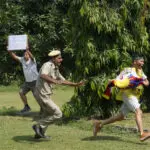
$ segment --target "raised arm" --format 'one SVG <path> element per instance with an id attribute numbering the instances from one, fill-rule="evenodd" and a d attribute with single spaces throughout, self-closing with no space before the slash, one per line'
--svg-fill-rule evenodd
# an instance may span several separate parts
<path id="1" fill-rule="evenodd" d="M 31 52 L 29 46 L 27 44 L 26 51 L 32 60 L 35 61 L 35 58 Z"/>
<path id="2" fill-rule="evenodd" d="M 19 61 L 18 57 L 14 52 L 7 50 L 9 54 L 14 60 Z"/>
<path id="3" fill-rule="evenodd" d="M 29 50 L 28 48 L 26 51 L 29 55 L 32 60 L 34 60 L 34 56 L 32 54 Z"/>

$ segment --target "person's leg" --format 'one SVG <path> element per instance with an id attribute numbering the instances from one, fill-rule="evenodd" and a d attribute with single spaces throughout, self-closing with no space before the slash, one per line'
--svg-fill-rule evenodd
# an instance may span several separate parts
<path id="1" fill-rule="evenodd" d="M 135 118 L 138 129 L 140 133 L 141 136 L 143 133 L 143 129 L 142 116 L 142 112 L 140 108 L 137 108 L 135 112 Z"/>
<path id="2" fill-rule="evenodd" d="M 125 102 L 124 102 L 121 107 L 120 109 L 120 113 L 115 116 L 109 118 L 101 121 L 96 120 L 94 121 L 93 134 L 95 136 L 97 136 L 97 134 L 104 125 L 110 124 L 115 122 L 118 121 L 124 120 L 125 117 L 128 113 L 130 111 L 127 106 Z"/>
<path id="3" fill-rule="evenodd" d="M 142 116 L 142 112 L 140 108 L 140 104 L 136 96 L 131 96 L 125 100 L 125 102 L 130 111 L 134 112 L 135 114 L 135 118 L 138 130 L 140 133 L 141 136 L 143 133 L 143 129 Z"/>
<path id="4" fill-rule="evenodd" d="M 31 110 L 28 104 L 26 95 L 30 90 L 30 89 L 27 84 L 28 83 L 24 83 L 21 87 L 19 93 L 21 99 L 24 105 L 24 108 L 20 111 L 23 112 L 27 112 Z"/>
<path id="5" fill-rule="evenodd" d="M 50 95 L 41 95 L 37 89 L 35 95 L 37 101 L 38 101 L 39 104 L 43 111 L 42 110 L 41 120 L 40 118 L 37 122 L 37 124 L 33 125 L 33 128 L 35 132 L 36 130 L 36 135 L 37 133 L 40 138 L 46 138 L 45 134 L 47 127 L 55 121 L 59 120 L 60 118 L 61 120 L 62 114 L 62 113 L 58 106 L 50 99 Z"/>
<path id="6" fill-rule="evenodd" d="M 142 114 L 142 112 L 140 108 L 137 108 L 135 112 L 135 118 L 138 129 L 140 133 L 140 139 L 141 141 L 145 141 L 146 139 L 150 138 L 150 132 L 144 132 L 143 129 Z"/>
<path id="7" fill-rule="evenodd" d="M 24 105 L 28 105 L 27 98 L 25 94 L 20 91 L 19 94 L 21 99 L 24 104 Z"/>
<path id="8" fill-rule="evenodd" d="M 142 116 L 142 112 L 140 108 L 140 104 L 136 96 L 131 96 L 125 100 L 125 102 L 129 110 L 135 113 L 135 118 L 138 129 L 138 130 L 140 133 L 140 140 L 143 141 L 149 138 L 150 138 L 150 132 L 143 132 L 143 127 Z"/>
<path id="9" fill-rule="evenodd" d="M 117 121 L 120 121 L 124 119 L 124 116 L 122 112 L 121 111 L 118 115 L 111 117 L 107 119 L 101 121 L 97 120 L 94 120 L 94 124 L 93 133 L 94 136 L 97 136 L 97 134 L 103 126 L 109 124 L 113 123 Z"/>
<path id="10" fill-rule="evenodd" d="M 43 131 L 39 124 L 38 121 L 40 119 L 36 120 L 38 119 L 34 120 L 35 121 L 37 122 L 37 123 L 32 126 L 33 130 L 34 130 L 35 134 L 34 138 L 36 139 L 45 138 L 44 131 L 44 129 Z M 36 100 L 40 107 L 40 109 L 41 107 L 43 111 L 42 111 L 40 115 L 43 117 L 45 114 L 45 110 L 46 110 L 44 105 L 43 104 L 42 100 L 39 93 L 41 92 L 37 91 L 39 90 L 35 88 L 35 89 L 34 93 L 33 93 Z"/>
<path id="11" fill-rule="evenodd" d="M 101 126 L 113 123 L 117 121 L 120 121 L 124 119 L 124 115 L 120 112 L 118 115 L 114 116 L 102 121 L 101 124 Z"/>
<path id="12" fill-rule="evenodd" d="M 62 117 L 62 113 L 60 109 L 50 98 L 51 97 L 47 97 L 46 99 L 46 96 L 44 100 L 43 101 L 43 105 L 45 106 L 44 110 L 45 108 L 45 114 L 43 116 L 38 122 L 41 127 L 45 132 L 48 126 L 49 125 L 55 122 L 56 121 L 61 119 Z"/>
<path id="13" fill-rule="evenodd" d="M 34 81 L 32 82 L 30 87 L 33 95 L 36 100 L 38 100 L 36 97 L 37 97 L 36 94 L 37 96 L 36 92 L 37 94 L 36 85 L 36 81 Z M 40 110 L 39 115 L 40 113 L 41 117 L 44 112 L 43 108 L 39 105 L 40 106 Z M 38 101 L 36 102 L 40 103 Z"/>

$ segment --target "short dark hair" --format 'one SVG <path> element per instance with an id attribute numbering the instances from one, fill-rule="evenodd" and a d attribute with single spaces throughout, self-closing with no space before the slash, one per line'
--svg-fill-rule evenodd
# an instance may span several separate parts
<path id="1" fill-rule="evenodd" d="M 143 59 L 144 59 L 143 56 L 140 56 L 136 55 L 132 57 L 132 61 Z"/>

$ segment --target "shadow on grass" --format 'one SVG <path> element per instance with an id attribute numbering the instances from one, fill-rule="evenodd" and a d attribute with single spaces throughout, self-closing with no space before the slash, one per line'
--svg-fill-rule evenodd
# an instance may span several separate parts
<path id="1" fill-rule="evenodd" d="M 113 136 L 99 136 L 95 137 L 91 136 L 92 137 L 87 137 L 82 139 L 82 141 L 91 141 L 104 140 L 118 141 L 122 141 L 119 137 Z"/>
<path id="2" fill-rule="evenodd" d="M 91 136 L 92 137 L 87 137 L 80 140 L 85 141 L 103 141 L 107 140 L 112 141 L 116 141 L 128 143 L 136 144 L 137 146 L 137 144 L 140 145 L 146 145 L 149 143 L 143 142 L 139 142 L 141 141 L 137 142 L 135 140 L 135 142 L 131 140 L 124 140 L 119 137 L 113 136 L 99 136 L 95 137 Z"/>
<path id="3" fill-rule="evenodd" d="M 22 143 L 31 143 L 32 144 L 34 143 L 45 142 L 49 140 L 41 139 L 34 139 L 34 137 L 29 135 L 25 135 L 27 136 L 16 136 L 12 138 L 14 141 Z"/>
<path id="4" fill-rule="evenodd" d="M 0 109 L 0 116 L 11 116 L 16 117 L 17 116 L 24 117 L 33 118 L 33 121 L 38 120 L 40 117 L 39 112 L 33 112 L 33 111 L 25 113 L 20 113 L 20 110 L 18 110 L 14 107 L 8 107 L 10 108 L 3 107 L 1 108 Z"/>
<path id="5" fill-rule="evenodd" d="M 0 110 L 0 116 L 8 116 L 17 117 L 15 116 L 23 117 L 32 118 L 32 121 L 36 121 L 40 119 L 42 116 L 41 117 L 40 112 L 35 112 L 31 111 L 26 113 L 20 113 L 20 110 L 19 110 L 14 107 L 8 107 L 10 108 L 5 107 L 1 107 Z M 80 119 L 78 118 L 70 118 L 68 119 L 67 117 L 67 119 L 63 117 L 62 120 L 55 123 L 57 125 L 61 125 L 66 124 L 70 121 L 76 121 Z"/>
<path id="6" fill-rule="evenodd" d="M 2 107 L 0 110 L 0 116 L 16 116 L 18 114 L 15 114 L 19 111 L 14 107 L 12 107 L 6 108 L 6 107 Z"/>

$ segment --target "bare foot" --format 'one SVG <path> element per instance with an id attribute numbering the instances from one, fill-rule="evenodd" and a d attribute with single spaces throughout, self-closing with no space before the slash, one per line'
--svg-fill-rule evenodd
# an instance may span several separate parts
<path id="1" fill-rule="evenodd" d="M 93 136 L 96 137 L 98 132 L 101 130 L 102 126 L 100 121 L 98 120 L 93 120 Z"/>

